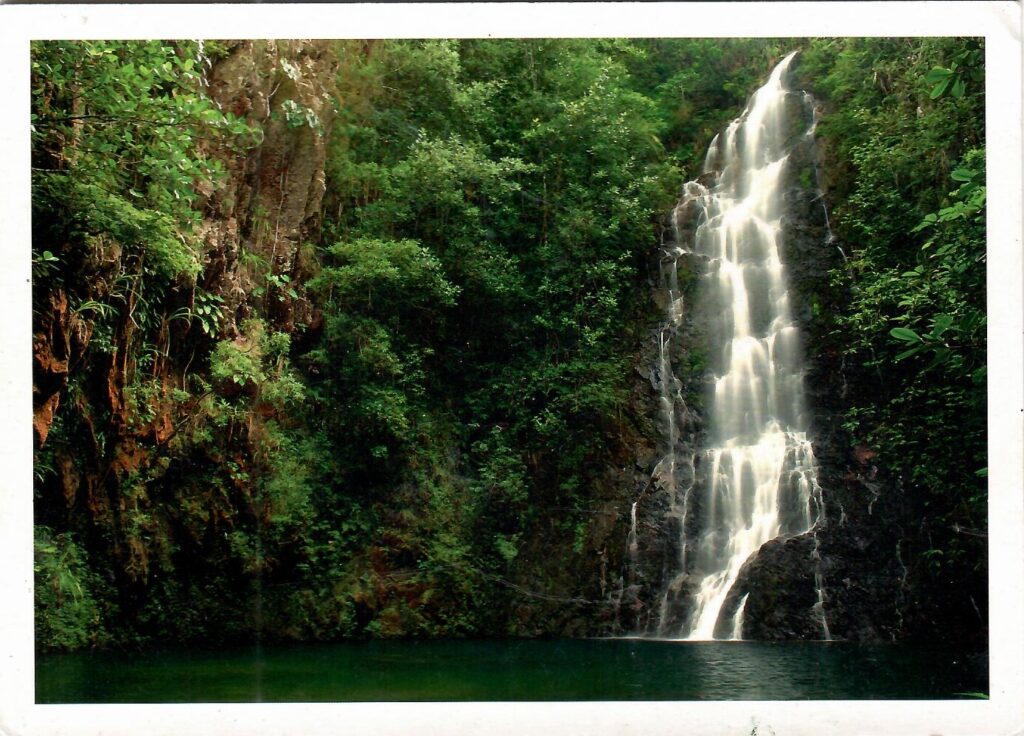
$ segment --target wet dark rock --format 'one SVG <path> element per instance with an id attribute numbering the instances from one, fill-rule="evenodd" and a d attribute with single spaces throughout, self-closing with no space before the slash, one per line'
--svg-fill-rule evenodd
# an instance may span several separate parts
<path id="1" fill-rule="evenodd" d="M 817 596 L 814 584 L 813 535 L 809 533 L 786 539 L 776 539 L 768 542 L 744 565 L 734 586 L 724 605 L 720 624 L 730 621 L 742 598 L 746 596 L 743 633 L 744 638 L 763 640 L 824 639 L 822 626 L 813 609 Z"/>

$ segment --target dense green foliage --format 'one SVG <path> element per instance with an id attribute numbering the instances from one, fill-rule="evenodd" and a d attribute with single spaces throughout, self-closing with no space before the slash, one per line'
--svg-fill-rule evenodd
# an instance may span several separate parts
<path id="1" fill-rule="evenodd" d="M 150 466 L 128 452 L 117 440 L 126 432 L 162 431 L 154 424 L 164 405 L 193 404 L 197 397 L 162 380 L 175 351 L 196 347 L 198 328 L 207 336 L 216 332 L 221 298 L 204 292 L 198 280 L 203 272 L 200 201 L 223 180 L 222 158 L 245 149 L 251 129 L 230 114 L 221 112 L 201 91 L 204 57 L 198 44 L 151 42 L 34 43 L 32 65 L 34 328 L 52 337 L 51 348 L 42 352 L 47 369 L 36 376 L 37 387 L 56 392 L 59 404 L 48 442 L 36 458 L 37 492 L 37 590 L 43 594 L 37 611 L 48 611 L 38 630 L 40 647 L 66 647 L 104 639 L 103 612 L 133 611 L 138 598 L 131 593 L 169 563 L 173 544 L 150 487 L 172 464 L 169 456 Z M 117 480 L 111 493 L 97 481 L 75 488 L 80 477 L 98 469 L 113 470 Z M 100 386 L 107 388 L 107 402 L 93 400 Z M 64 483 L 64 499 L 55 476 L 76 480 Z"/>
<path id="2" fill-rule="evenodd" d="M 33 47 L 33 258 L 37 404 L 55 412 L 36 454 L 36 582 L 38 646 L 59 649 L 160 639 L 223 640 L 258 631 L 277 638 L 550 632 L 516 604 L 566 595 L 561 576 L 585 559 L 598 479 L 625 456 L 635 430 L 628 379 L 655 312 L 649 296 L 649 259 L 681 181 L 699 174 L 707 144 L 790 45 L 772 40 L 544 40 L 326 42 L 317 53 L 336 61 L 334 76 L 315 87 L 337 113 L 330 121 L 305 104 L 304 57 L 283 55 L 267 70 L 267 115 L 221 110 L 206 76 L 220 63 L 232 63 L 241 45 L 155 42 L 36 43 Z M 969 41 L 808 42 L 801 68 L 830 106 L 819 132 L 830 142 L 839 237 L 850 258 L 833 283 L 848 296 L 828 324 L 848 361 L 868 366 L 855 395 L 886 398 L 849 407 L 846 428 L 911 485 L 936 546 L 918 551 L 936 575 L 963 576 L 984 557 L 950 526 L 984 530 L 984 151 L 979 50 Z M 298 236 L 294 257 L 281 261 L 272 193 L 283 203 L 285 174 L 268 184 L 272 156 L 310 157 L 298 145 L 314 139 L 325 145 L 323 199 Z M 237 231 L 236 254 L 209 235 L 229 214 Z M 261 149 L 272 128 L 288 153 Z M 266 190 L 244 200 L 238 180 Z"/>
<path id="3" fill-rule="evenodd" d="M 983 50 L 975 39 L 877 39 L 859 41 L 831 40 L 814 43 L 803 58 L 803 68 L 831 107 L 818 132 L 834 148 L 836 160 L 847 167 L 837 178 L 834 194 L 837 236 L 848 249 L 846 265 L 832 274 L 834 284 L 849 292 L 849 306 L 835 316 L 832 339 L 850 366 L 861 366 L 853 396 L 862 397 L 846 410 L 846 426 L 856 440 L 875 449 L 883 466 L 899 474 L 921 525 L 912 561 L 915 573 L 928 579 L 932 597 L 955 595 L 972 619 L 985 599 L 986 459 L 986 262 Z M 955 594 L 947 588 L 952 580 L 961 581 Z"/>
<path id="4" fill-rule="evenodd" d="M 80 242 L 92 248 L 77 248 L 79 255 L 104 249 L 100 241 L 107 238 L 128 251 L 121 259 L 140 262 L 138 273 L 118 274 L 156 281 L 160 288 L 138 287 L 157 296 L 178 279 L 188 282 L 200 273 L 199 249 L 193 230 L 200 217 L 195 207 L 201 188 L 211 186 L 222 172 L 220 160 L 199 149 L 219 145 L 248 131 L 244 124 L 218 110 L 199 92 L 202 58 L 194 44 L 165 45 L 155 41 L 131 44 L 102 42 L 36 44 L 33 56 L 33 204 L 53 229 L 36 242 L 60 244 L 67 259 L 76 255 L 70 245 Z M 61 261 L 59 250 L 33 251 L 33 262 L 50 276 Z M 124 303 L 124 290 L 116 295 Z"/>
<path id="5" fill-rule="evenodd" d="M 97 575 L 90 570 L 83 551 L 67 533 L 54 536 L 47 527 L 35 528 L 34 570 L 36 583 L 35 611 L 36 637 L 45 647 L 70 650 L 103 643 L 104 627 L 96 596 L 101 593 L 103 586 Z"/>
<path id="6" fill-rule="evenodd" d="M 344 111 L 329 168 L 325 265 L 310 286 L 327 307 L 321 345 L 307 357 L 315 372 L 310 386 L 326 408 L 345 493 L 354 485 L 379 489 L 373 503 L 379 515 L 400 502 L 403 516 L 386 522 L 380 536 L 401 541 L 388 552 L 420 560 L 418 578 L 435 588 L 438 576 L 452 571 L 480 602 L 500 592 L 483 583 L 508 573 L 519 553 L 521 540 L 543 506 L 581 506 L 584 483 L 613 438 L 635 336 L 621 329 L 639 307 L 637 287 L 657 216 L 672 201 L 674 177 L 658 139 L 660 122 L 651 100 L 633 88 L 624 61 L 640 51 L 625 43 L 550 41 L 525 43 L 430 41 L 380 44 L 345 67 L 338 81 L 341 97 L 360 100 Z M 412 478 L 430 499 L 398 501 L 388 489 Z M 581 520 L 562 513 L 563 536 Z M 457 467 L 449 457 L 469 450 Z M 451 504 L 447 519 L 434 509 Z"/>

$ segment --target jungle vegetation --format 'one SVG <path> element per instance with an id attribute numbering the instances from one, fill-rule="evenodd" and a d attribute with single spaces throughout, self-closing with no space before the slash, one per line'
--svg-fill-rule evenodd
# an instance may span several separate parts
<path id="1" fill-rule="evenodd" d="M 984 577 L 986 509 L 984 48 L 974 39 L 437 40 L 324 43 L 331 76 L 316 81 L 321 108 L 299 93 L 307 81 L 288 54 L 262 72 L 279 84 L 265 116 L 217 104 L 208 79 L 238 51 L 232 42 L 40 41 L 32 45 L 33 330 L 36 335 L 35 572 L 37 646 L 44 650 L 168 641 L 222 642 L 250 635 L 303 640 L 363 636 L 519 634 L 515 604 L 572 569 L 588 538 L 595 479 L 623 456 L 630 420 L 629 374 L 653 318 L 648 263 L 682 182 L 698 175 L 710 138 L 738 113 L 776 60 L 800 47 L 799 75 L 824 105 L 818 134 L 826 153 L 833 232 L 846 260 L 823 286 L 838 307 L 817 315 L 815 329 L 851 368 L 842 425 L 850 445 L 865 445 L 900 482 L 921 519 L 911 566 L 922 599 L 935 586 Z M 258 181 L 271 126 L 324 149 L 322 196 L 299 230 L 292 257 L 281 261 L 274 216 L 257 197 L 235 202 L 240 180 Z M 211 245 L 210 228 L 244 205 L 233 247 Z"/>

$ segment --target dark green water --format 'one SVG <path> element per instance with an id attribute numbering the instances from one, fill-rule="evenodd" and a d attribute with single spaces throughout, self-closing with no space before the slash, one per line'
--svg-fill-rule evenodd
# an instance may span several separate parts
<path id="1" fill-rule="evenodd" d="M 85 653 L 36 657 L 36 699 L 38 703 L 108 702 L 113 703 L 363 701 L 642 700 L 903 699 L 942 699 L 964 697 L 964 693 L 988 692 L 987 661 L 950 649 L 903 645 L 859 646 L 845 643 L 673 642 L 642 640 L 451 640 L 443 641 L 391 641 L 150 652 L 141 654 Z"/>

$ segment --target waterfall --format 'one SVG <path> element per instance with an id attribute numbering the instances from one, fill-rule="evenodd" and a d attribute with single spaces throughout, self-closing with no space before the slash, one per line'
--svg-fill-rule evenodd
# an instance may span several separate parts
<path id="1" fill-rule="evenodd" d="M 734 619 L 732 629 L 732 640 L 742 640 L 742 634 L 744 617 L 746 604 L 749 597 L 749 593 L 744 595 L 737 609 Z"/>
<path id="2" fill-rule="evenodd" d="M 637 509 L 638 501 L 632 503 L 630 529 L 627 539 L 627 554 L 630 564 L 635 567 L 638 557 L 637 519 Z"/>
<path id="3" fill-rule="evenodd" d="M 741 638 L 747 598 L 728 597 L 744 563 L 771 539 L 808 532 L 817 523 L 821 506 L 814 454 L 807 433 L 803 389 L 800 337 L 792 317 L 785 269 L 780 256 L 783 184 L 795 108 L 805 112 L 806 98 L 785 88 L 785 74 L 795 54 L 791 54 L 775 67 L 767 83 L 754 93 L 744 113 L 711 142 L 701 179 L 686 184 L 672 217 L 675 242 L 663 250 L 663 280 L 669 291 L 666 318 L 660 334 L 658 380 L 663 437 L 669 448 L 655 472 L 670 495 L 670 516 L 695 493 L 696 514 L 688 538 L 686 521 L 680 526 L 681 565 L 665 589 L 657 633 L 690 639 Z M 682 404 L 678 379 L 672 374 L 668 343 L 683 319 L 683 302 L 677 281 L 678 262 L 683 258 L 697 259 L 704 265 L 697 297 L 702 314 L 709 315 L 707 330 L 713 385 L 705 411 L 706 446 L 700 454 L 703 480 L 679 502 L 675 479 L 678 414 Z M 686 615 L 669 614 L 669 599 L 688 596 Z M 819 612 L 824 603 L 820 576 L 816 576 Z M 813 134 L 813 121 L 798 132 L 798 138 Z"/>

